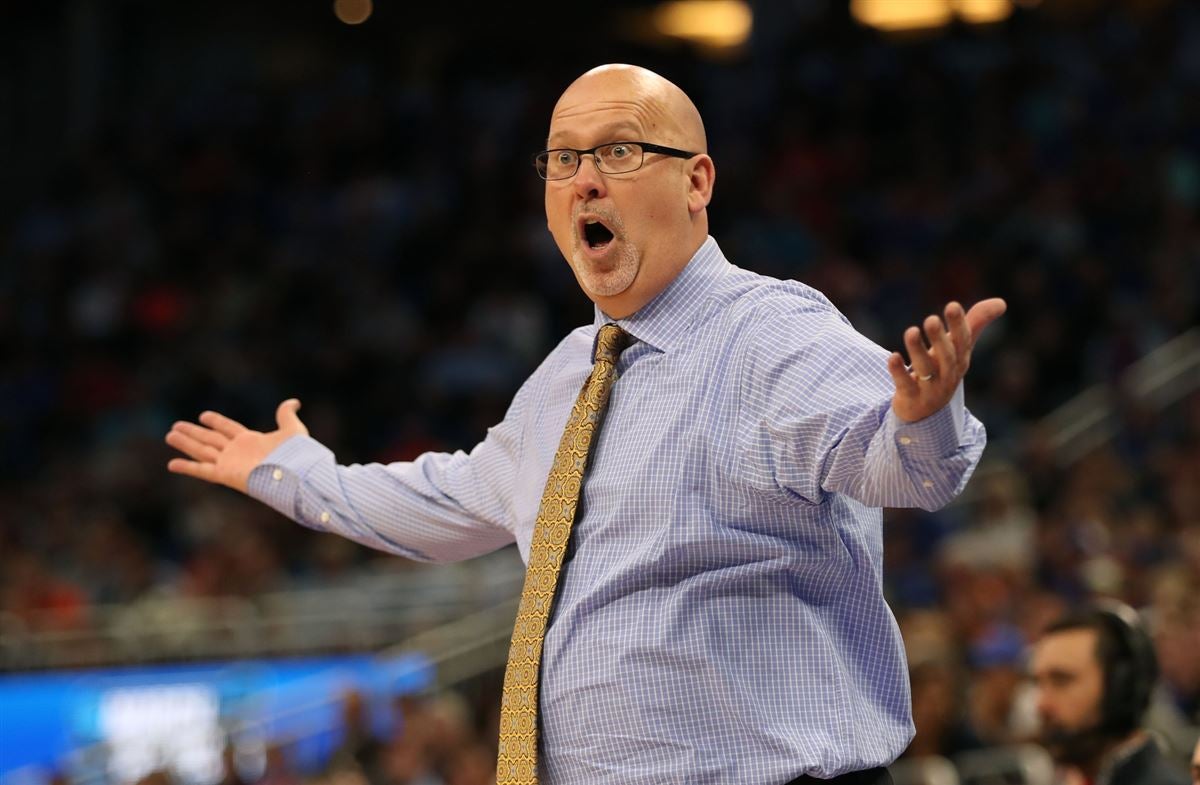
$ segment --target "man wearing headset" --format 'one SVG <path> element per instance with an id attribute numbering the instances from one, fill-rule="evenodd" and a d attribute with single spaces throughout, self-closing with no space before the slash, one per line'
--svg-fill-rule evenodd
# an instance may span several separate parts
<path id="1" fill-rule="evenodd" d="M 1188 775 L 1161 754 L 1155 741 L 1140 726 L 1159 672 L 1153 646 L 1134 609 L 1114 602 L 1069 615 L 1050 625 L 1033 649 L 1030 668 L 1035 687 L 1042 743 L 1063 772 L 1063 782 L 1097 785 L 1188 785 Z"/>

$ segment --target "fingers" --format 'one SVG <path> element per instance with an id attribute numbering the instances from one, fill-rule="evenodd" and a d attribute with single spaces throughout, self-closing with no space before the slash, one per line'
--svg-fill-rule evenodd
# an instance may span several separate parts
<path id="1" fill-rule="evenodd" d="M 940 317 L 933 315 L 929 315 L 924 322 L 924 329 L 930 343 L 930 354 L 933 361 L 935 376 L 950 377 L 957 375 L 957 353 L 950 336 Z"/>
<path id="2" fill-rule="evenodd" d="M 907 329 L 904 334 L 904 341 L 910 360 L 912 373 L 917 379 L 926 380 L 926 377 L 932 377 L 936 371 L 933 360 L 923 342 L 920 331 L 917 327 L 913 326 Z"/>
<path id="3" fill-rule="evenodd" d="M 910 372 L 901 354 L 894 352 L 888 357 L 887 368 L 893 379 L 897 392 L 909 396 L 915 396 L 919 394 L 919 388 L 917 382 Z"/>
<path id="4" fill-rule="evenodd" d="M 978 303 L 965 313 L 960 303 L 951 301 L 944 310 L 945 323 L 935 315 L 928 315 L 923 324 L 924 332 L 930 343 L 927 350 L 920 338 L 920 331 L 911 326 L 905 333 L 905 346 L 909 354 L 913 373 L 919 379 L 930 374 L 962 377 L 968 368 L 971 350 L 981 331 L 1006 311 L 1006 304 L 1002 298 L 989 298 Z"/>
<path id="5" fill-rule="evenodd" d="M 205 411 L 199 417 L 200 422 L 224 436 L 230 439 L 234 438 L 239 434 L 247 430 L 245 426 L 227 417 L 216 412 L 209 411 Z"/>
<path id="6" fill-rule="evenodd" d="M 945 320 L 955 351 L 956 358 L 965 358 L 970 350 L 972 343 L 971 330 L 966 320 L 963 308 L 958 302 L 952 301 L 946 307 L 944 311 Z"/>
<path id="7" fill-rule="evenodd" d="M 186 421 L 177 421 L 172 428 L 172 432 L 179 432 L 201 443 L 220 450 L 225 447 L 229 439 L 223 435 L 211 429 L 202 427 Z"/>
<path id="8" fill-rule="evenodd" d="M 972 348 L 983 329 L 1005 312 L 1006 304 L 1001 298 L 991 298 L 978 302 L 966 313 L 958 302 L 949 302 L 944 310 L 945 323 L 938 315 L 928 315 L 922 324 L 928 347 L 922 337 L 922 330 L 913 325 L 905 331 L 903 339 L 911 365 L 906 367 L 901 356 L 895 353 L 888 358 L 887 366 L 896 388 L 892 409 L 900 418 L 910 422 L 919 420 L 938 410 L 950 400 L 969 367 Z"/>
<path id="9" fill-rule="evenodd" d="M 951 333 L 938 316 L 931 314 L 923 321 L 923 329 L 930 343 L 927 348 L 922 337 L 922 330 L 912 325 L 905 332 L 903 338 L 911 366 L 905 366 L 902 355 L 893 352 L 886 365 L 895 385 L 892 407 L 897 416 L 908 422 L 917 421 L 940 409 L 951 396 L 961 377 L 957 367 L 957 353 Z"/>
<path id="10" fill-rule="evenodd" d="M 166 435 L 166 443 L 197 461 L 208 463 L 215 463 L 220 454 L 220 450 L 178 429 L 174 429 Z"/>
<path id="11" fill-rule="evenodd" d="M 168 462 L 167 467 L 170 472 L 195 478 L 214 483 L 218 483 L 215 464 L 191 461 L 176 457 Z"/>

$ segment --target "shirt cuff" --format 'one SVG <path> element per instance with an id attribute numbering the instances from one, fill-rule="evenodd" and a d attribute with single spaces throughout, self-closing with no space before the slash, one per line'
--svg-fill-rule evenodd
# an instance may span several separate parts
<path id="1" fill-rule="evenodd" d="M 333 458 L 332 452 L 325 446 L 308 436 L 298 435 L 289 438 L 277 447 L 249 474 L 247 491 L 249 496 L 266 504 L 290 519 L 318 529 L 311 521 L 301 521 L 298 517 L 299 490 L 308 472 L 319 463 Z"/>
<path id="2" fill-rule="evenodd" d="M 960 382 L 948 404 L 926 418 L 913 422 L 903 422 L 891 410 L 888 415 L 896 420 L 893 439 L 901 456 L 918 461 L 944 459 L 956 454 L 962 445 L 965 425 L 964 385 Z"/>

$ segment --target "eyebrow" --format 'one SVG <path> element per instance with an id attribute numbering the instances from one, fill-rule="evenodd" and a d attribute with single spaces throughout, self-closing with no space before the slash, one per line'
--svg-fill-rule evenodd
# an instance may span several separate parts
<path id="1" fill-rule="evenodd" d="M 621 122 L 612 123 L 601 127 L 597 133 L 597 137 L 609 139 L 609 141 L 635 141 L 631 138 L 619 138 L 615 135 L 621 132 L 630 132 L 635 135 L 641 133 L 637 129 L 635 125 L 627 121 L 619 121 Z M 560 139 L 564 134 L 560 132 L 550 135 L 546 142 L 547 149 L 550 149 L 555 143 L 556 138 Z"/>

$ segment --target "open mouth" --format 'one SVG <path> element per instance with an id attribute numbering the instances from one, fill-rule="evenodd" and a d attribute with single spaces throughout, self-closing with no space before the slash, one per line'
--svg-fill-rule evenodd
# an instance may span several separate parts
<path id="1" fill-rule="evenodd" d="M 581 229 L 581 236 L 588 247 L 593 250 L 602 250 L 613 240 L 614 234 L 604 223 L 594 219 L 583 219 Z"/>

